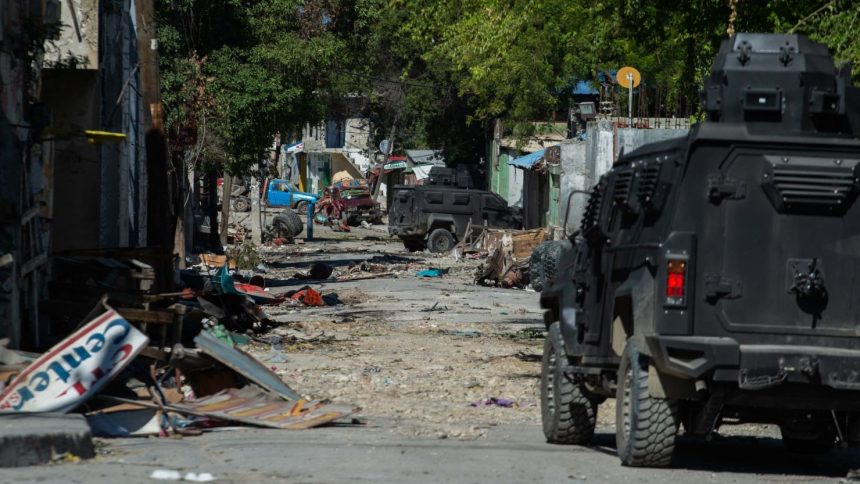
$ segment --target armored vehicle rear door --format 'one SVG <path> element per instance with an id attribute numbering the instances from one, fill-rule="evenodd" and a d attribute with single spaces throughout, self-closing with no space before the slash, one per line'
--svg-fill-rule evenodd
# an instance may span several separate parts
<path id="1" fill-rule="evenodd" d="M 481 219 L 487 221 L 487 224 L 491 227 L 504 227 L 507 225 L 505 219 L 507 212 L 507 204 L 501 197 L 494 193 L 486 193 L 481 196 Z"/>
<path id="2" fill-rule="evenodd" d="M 396 186 L 394 194 L 392 204 L 389 211 L 389 224 L 397 226 L 409 226 L 418 223 L 418 214 L 416 209 L 415 192 L 415 188 L 410 186 Z"/>
<path id="3" fill-rule="evenodd" d="M 856 202 L 860 154 L 831 151 L 793 151 L 784 148 L 764 149 L 732 149 L 707 176 L 709 202 L 705 220 L 706 230 L 699 243 L 700 268 L 697 275 L 697 303 L 710 313 L 696 318 L 697 332 L 711 332 L 707 326 L 718 323 L 726 332 L 858 336 L 856 323 L 860 317 L 860 206 Z M 695 153 L 690 163 L 697 163 Z"/>

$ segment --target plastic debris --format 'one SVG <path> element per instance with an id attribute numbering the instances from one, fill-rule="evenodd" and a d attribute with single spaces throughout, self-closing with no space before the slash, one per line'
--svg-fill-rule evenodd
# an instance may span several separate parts
<path id="1" fill-rule="evenodd" d="M 436 268 L 430 268 L 420 271 L 418 271 L 416 275 L 420 277 L 427 277 L 431 278 L 440 277 L 448 272 L 446 269 Z"/>
<path id="2" fill-rule="evenodd" d="M 517 405 L 515 401 L 508 399 L 501 398 L 495 397 L 491 397 L 486 399 L 475 402 L 470 403 L 470 407 L 494 406 L 508 408 L 516 407 Z"/>

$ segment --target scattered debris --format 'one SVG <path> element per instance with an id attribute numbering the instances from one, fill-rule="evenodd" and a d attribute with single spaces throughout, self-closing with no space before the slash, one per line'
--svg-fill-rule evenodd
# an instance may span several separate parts
<path id="1" fill-rule="evenodd" d="M 444 333 L 452 336 L 464 338 L 471 338 L 478 337 L 483 334 L 476 330 L 443 330 Z"/>
<path id="2" fill-rule="evenodd" d="M 279 376 L 273 373 L 251 356 L 236 348 L 230 347 L 206 332 L 202 332 L 193 340 L 201 351 L 240 374 L 244 377 L 266 389 L 288 400 L 301 400 L 300 395 L 283 382 Z"/>
<path id="3" fill-rule="evenodd" d="M 295 430 L 308 429 L 354 414 L 359 409 L 347 406 L 328 404 L 321 402 L 309 402 L 305 400 L 287 401 L 272 398 L 262 391 L 249 386 L 242 389 L 227 389 L 213 395 L 192 401 L 167 407 L 194 415 L 214 418 L 222 420 L 238 422 L 261 427 Z"/>
<path id="4" fill-rule="evenodd" d="M 94 437 L 124 437 L 158 435 L 166 434 L 166 419 L 160 409 L 143 408 L 130 404 L 120 404 L 86 414 L 86 418 Z"/>
<path id="5" fill-rule="evenodd" d="M 207 482 L 214 481 L 215 477 L 209 473 L 199 473 L 189 472 L 183 475 L 180 471 L 168 469 L 156 469 L 150 474 L 150 478 L 156 480 L 182 480 L 192 482 Z"/>
<path id="6" fill-rule="evenodd" d="M 291 291 L 286 294 L 289 298 L 306 306 L 322 306 L 326 305 L 320 293 L 316 291 L 308 286 L 305 287 L 297 291 Z"/>
<path id="7" fill-rule="evenodd" d="M 483 285 L 513 288 L 524 288 L 529 282 L 528 272 L 531 253 L 546 237 L 546 228 L 528 230 L 499 230 L 489 229 L 484 232 L 478 244 L 490 252 L 488 257 L 478 270 L 475 282 Z"/>
<path id="8" fill-rule="evenodd" d="M 518 406 L 516 402 L 512 400 L 508 399 L 501 398 L 495 397 L 491 397 L 480 401 L 470 403 L 469 406 L 473 407 L 490 406 L 495 406 L 499 407 L 510 408 Z"/>
<path id="9" fill-rule="evenodd" d="M 430 268 L 417 272 L 416 276 L 423 277 L 427 277 L 431 278 L 440 277 L 448 273 L 448 269 L 434 268 Z"/>

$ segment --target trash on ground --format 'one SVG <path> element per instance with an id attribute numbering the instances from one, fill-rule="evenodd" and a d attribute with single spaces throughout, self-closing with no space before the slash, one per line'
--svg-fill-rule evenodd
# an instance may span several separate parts
<path id="1" fill-rule="evenodd" d="M 420 277 L 427 277 L 431 278 L 440 277 L 447 273 L 448 271 L 447 269 L 435 268 L 429 268 L 421 271 L 418 271 L 416 275 Z"/>
<path id="2" fill-rule="evenodd" d="M 355 413 L 359 409 L 347 406 L 328 404 L 321 402 L 309 402 L 305 400 L 287 401 L 269 396 L 261 390 L 249 386 L 241 389 L 228 389 L 211 396 L 170 406 L 180 411 L 187 411 L 192 414 L 264 427 L 294 430 L 305 429 L 325 424 Z"/>
<path id="3" fill-rule="evenodd" d="M 120 404 L 86 414 L 86 418 L 94 437 L 124 437 L 139 436 L 160 435 L 166 432 L 167 428 L 165 416 L 159 409 L 142 408 L 129 404 Z"/>
<path id="4" fill-rule="evenodd" d="M 499 407 L 510 408 L 518 406 L 516 402 L 512 400 L 508 399 L 501 398 L 495 397 L 491 397 L 486 399 L 475 402 L 470 403 L 470 407 L 478 407 L 495 406 Z"/>
<path id="5" fill-rule="evenodd" d="M 481 336 L 481 332 L 474 330 L 445 330 L 444 333 L 452 336 L 464 338 L 470 338 L 477 337 Z"/>
<path id="6" fill-rule="evenodd" d="M 325 304 L 320 293 L 307 286 L 299 290 L 286 294 L 291 299 L 299 302 L 306 306 L 324 306 Z"/>
<path id="7" fill-rule="evenodd" d="M 484 231 L 478 244 L 489 252 L 487 258 L 478 269 L 475 280 L 476 284 L 514 288 L 525 288 L 529 282 L 529 266 L 531 254 L 536 246 L 546 239 L 546 228 L 528 230 L 503 230 L 489 229 Z"/>
<path id="8" fill-rule="evenodd" d="M 253 357 L 238 349 L 229 347 L 219 340 L 204 331 L 193 340 L 200 351 L 206 354 L 255 383 L 287 400 L 301 400 L 300 395 L 283 382 L 280 377 L 272 372 Z"/>
<path id="9" fill-rule="evenodd" d="M 156 469 L 150 474 L 150 478 L 156 480 L 167 480 L 176 481 L 181 480 L 191 482 L 210 482 L 215 480 L 215 477 L 210 473 L 203 472 L 203 473 L 188 472 L 183 475 L 180 471 L 169 469 Z"/>

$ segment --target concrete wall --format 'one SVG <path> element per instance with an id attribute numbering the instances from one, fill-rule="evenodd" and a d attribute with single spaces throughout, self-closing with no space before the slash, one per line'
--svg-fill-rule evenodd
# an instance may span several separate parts
<path id="1" fill-rule="evenodd" d="M 331 181 L 339 181 L 346 178 L 359 179 L 365 178 L 359 170 L 345 154 L 341 153 L 333 153 L 331 157 Z"/>
<path id="2" fill-rule="evenodd" d="M 525 171 L 521 169 L 517 169 L 507 164 L 507 160 L 504 161 L 508 171 L 508 178 L 507 197 L 506 199 L 510 206 L 523 207 L 523 190 L 525 178 Z"/>
<path id="3" fill-rule="evenodd" d="M 148 176 L 144 136 L 146 111 L 143 101 L 137 43 L 138 27 L 135 1 L 95 2 L 91 0 L 73 0 L 64 4 L 64 12 L 71 3 L 79 14 L 77 28 L 73 25 L 63 30 L 58 45 L 76 47 L 92 54 L 92 39 L 102 37 L 101 50 L 96 49 L 98 63 L 94 65 L 87 64 L 88 69 L 71 69 L 63 64 L 47 63 L 44 91 L 47 106 L 51 107 L 54 125 L 79 132 L 86 129 L 102 130 L 126 134 L 126 140 L 119 142 L 102 142 L 92 146 L 82 138 L 66 138 L 56 141 L 56 152 L 67 162 L 58 166 L 54 186 L 54 205 L 58 208 L 55 251 L 103 247 L 137 247 L 147 245 L 147 188 Z M 77 41 L 79 31 L 84 41 Z M 96 2 L 97 12 L 92 11 Z"/>
<path id="4" fill-rule="evenodd" d="M 616 128 L 612 121 L 594 121 L 587 124 L 586 158 L 588 181 L 588 186 L 595 185 L 601 175 L 610 169 L 622 151 L 628 153 L 645 144 L 683 136 L 687 135 L 688 129 L 681 127 L 677 129 L 663 129 Z"/>
<path id="5" fill-rule="evenodd" d="M 559 226 L 563 226 L 566 219 L 567 221 L 566 229 L 568 234 L 576 230 L 579 226 L 588 196 L 581 194 L 577 194 L 576 191 L 587 191 L 591 190 L 590 179 L 590 173 L 586 161 L 586 142 L 569 140 L 561 145 L 561 185 Z"/>
<path id="6" fill-rule="evenodd" d="M 78 69 L 86 69 L 93 70 L 98 69 L 99 61 L 99 0 L 94 0 L 61 1 L 61 24 L 63 25 L 60 38 L 52 42 L 47 43 L 45 47 L 44 63 L 46 67 L 69 66 Z"/>
<path id="7" fill-rule="evenodd" d="M 80 137 L 56 140 L 53 144 L 56 162 L 53 192 L 54 197 L 53 246 L 55 252 L 70 250 L 95 248 L 99 246 L 99 239 L 101 162 L 99 148 Z M 97 71 L 85 70 L 62 71 L 46 70 L 43 79 L 43 101 L 52 108 L 55 126 L 61 129 L 78 130 L 98 125 L 100 109 Z M 69 96 L 67 92 L 75 92 L 76 96 Z"/>

